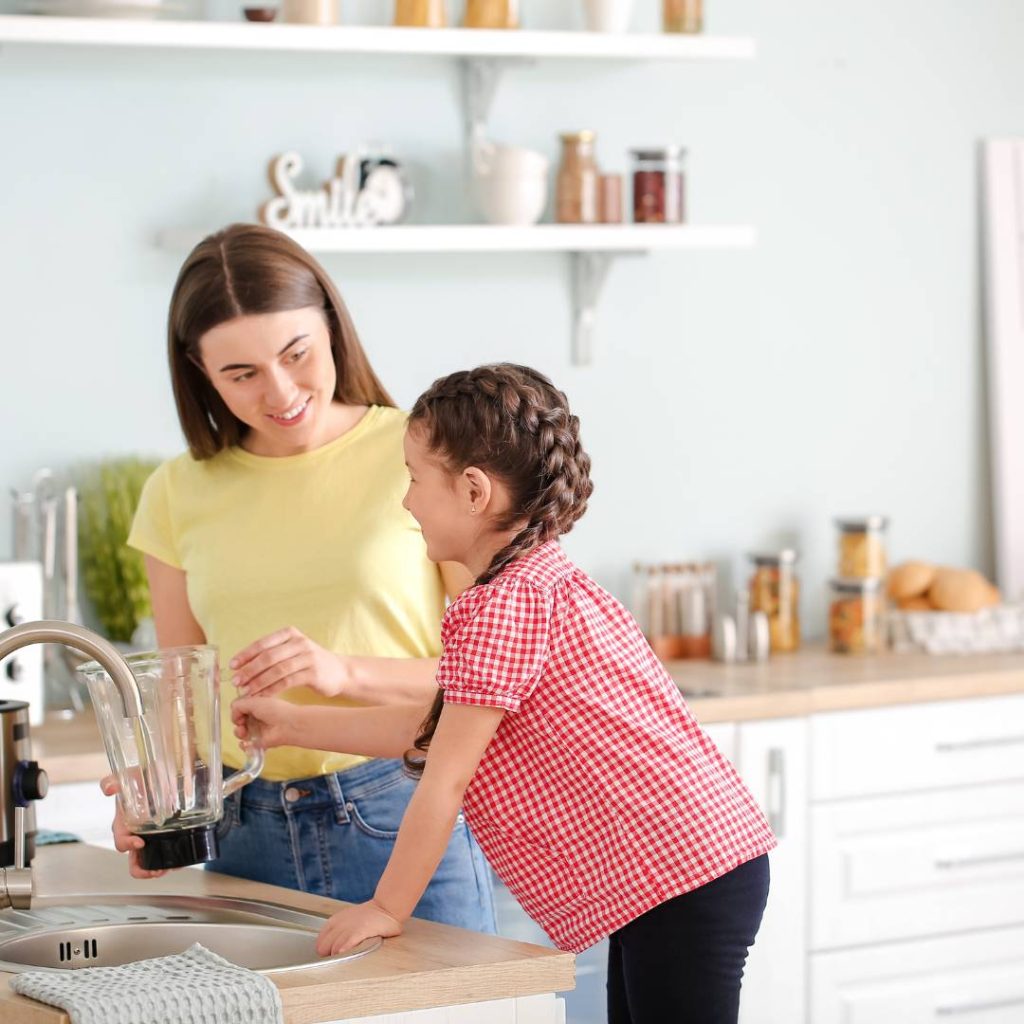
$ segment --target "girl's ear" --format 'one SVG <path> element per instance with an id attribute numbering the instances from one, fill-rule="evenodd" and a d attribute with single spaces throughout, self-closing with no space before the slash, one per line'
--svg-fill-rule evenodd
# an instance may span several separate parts
<path id="1" fill-rule="evenodd" d="M 493 499 L 493 487 L 490 478 L 483 470 L 472 466 L 466 468 L 462 474 L 463 490 L 468 501 L 469 509 L 473 514 L 483 514 Z"/>

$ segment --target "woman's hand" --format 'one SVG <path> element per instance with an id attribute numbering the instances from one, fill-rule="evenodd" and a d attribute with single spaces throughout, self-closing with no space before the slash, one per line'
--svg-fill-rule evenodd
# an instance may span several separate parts
<path id="1" fill-rule="evenodd" d="M 350 906 L 334 914 L 325 925 L 318 936 L 316 945 L 317 951 L 321 956 L 337 955 L 343 953 L 369 938 L 398 936 L 402 931 L 402 924 L 372 900 L 367 902 Z"/>
<path id="2" fill-rule="evenodd" d="M 241 742 L 256 742 L 265 749 L 281 746 L 300 745 L 297 724 L 304 709 L 287 701 L 260 697 L 239 697 L 231 704 L 231 714 L 235 735 Z"/>
<path id="3" fill-rule="evenodd" d="M 346 671 L 343 657 L 326 650 L 294 627 L 288 627 L 257 640 L 236 654 L 230 661 L 230 668 L 236 673 L 234 681 L 242 696 L 257 695 L 270 696 L 290 687 L 308 686 L 324 696 L 332 697 L 340 695 L 344 687 Z"/>
<path id="4" fill-rule="evenodd" d="M 166 870 L 148 870 L 140 866 L 138 852 L 144 845 L 144 839 L 128 831 L 120 801 L 115 801 L 115 814 L 112 826 L 115 847 L 118 851 L 129 855 L 129 871 L 132 877 L 140 879 L 156 878 L 166 874 Z M 116 795 L 120 790 L 119 782 L 114 774 L 103 778 L 99 783 L 104 794 L 108 796 Z"/>

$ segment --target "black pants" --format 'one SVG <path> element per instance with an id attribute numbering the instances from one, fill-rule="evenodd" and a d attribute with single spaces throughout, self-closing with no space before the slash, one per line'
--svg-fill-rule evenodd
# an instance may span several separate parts
<path id="1" fill-rule="evenodd" d="M 608 1024 L 735 1024 L 738 1017 L 741 980 L 747 955 L 760 925 L 769 889 L 768 855 L 762 855 L 701 887 L 658 906 L 611 934 L 609 941 L 608 1000 Z"/>

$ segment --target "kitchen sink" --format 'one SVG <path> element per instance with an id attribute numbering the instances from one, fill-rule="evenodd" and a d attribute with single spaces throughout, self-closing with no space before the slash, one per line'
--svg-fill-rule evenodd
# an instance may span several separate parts
<path id="1" fill-rule="evenodd" d="M 153 896 L 140 900 L 139 896 L 96 895 L 36 900 L 30 910 L 0 910 L 0 972 L 18 973 L 30 970 L 62 971 L 101 966 L 113 966 L 182 952 L 196 942 L 234 963 L 263 973 L 305 969 L 344 962 L 367 955 L 380 947 L 381 939 L 370 939 L 341 956 L 322 958 L 316 953 L 315 939 L 326 919 L 269 902 L 222 897 Z"/>

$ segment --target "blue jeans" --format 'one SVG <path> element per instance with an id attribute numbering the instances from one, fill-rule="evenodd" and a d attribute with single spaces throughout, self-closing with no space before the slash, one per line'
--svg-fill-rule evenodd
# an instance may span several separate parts
<path id="1" fill-rule="evenodd" d="M 375 759 L 338 773 L 285 782 L 253 781 L 227 799 L 218 832 L 220 857 L 206 865 L 209 870 L 351 902 L 369 901 L 392 852 L 398 829 L 416 784 L 404 774 L 400 760 Z M 491 874 L 481 851 L 460 813 L 444 856 L 413 916 L 492 934 L 496 931 Z"/>

